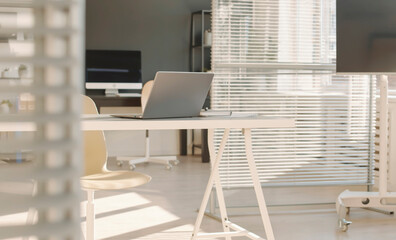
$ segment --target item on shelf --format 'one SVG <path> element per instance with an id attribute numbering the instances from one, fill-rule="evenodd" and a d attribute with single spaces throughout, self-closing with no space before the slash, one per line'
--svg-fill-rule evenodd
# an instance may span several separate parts
<path id="1" fill-rule="evenodd" d="M 18 79 L 19 77 L 18 71 L 18 67 L 7 67 L 3 70 L 2 70 L 1 74 L 1 78 L 4 79 Z"/>
<path id="2" fill-rule="evenodd" d="M 2 100 L 0 103 L 0 113 L 5 114 L 9 113 L 10 111 L 10 109 L 12 106 L 11 102 L 8 100 Z"/>
<path id="3" fill-rule="evenodd" d="M 204 36 L 204 41 L 203 45 L 206 46 L 211 46 L 212 44 L 212 33 L 210 29 L 206 30 L 205 29 Z"/>

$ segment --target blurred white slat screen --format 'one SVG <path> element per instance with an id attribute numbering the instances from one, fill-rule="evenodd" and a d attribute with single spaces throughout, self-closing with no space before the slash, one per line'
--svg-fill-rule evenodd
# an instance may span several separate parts
<path id="1" fill-rule="evenodd" d="M 83 79 L 83 40 L 84 12 L 82 0 L 0 0 L 0 124 L 4 127 L 8 123 L 31 122 L 37 131 L 29 132 L 0 132 L 0 239 L 17 239 L 23 237 L 31 239 L 80 239 L 80 216 L 79 212 L 80 192 L 79 180 L 82 162 L 80 120 L 80 97 Z"/>

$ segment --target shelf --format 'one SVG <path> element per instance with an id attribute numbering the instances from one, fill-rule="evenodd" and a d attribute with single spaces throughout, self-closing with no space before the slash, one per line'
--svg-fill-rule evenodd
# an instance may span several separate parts
<path id="1" fill-rule="evenodd" d="M 199 45 L 194 45 L 196 46 L 192 46 L 192 48 L 202 48 L 202 47 L 206 48 L 210 48 L 213 46 L 209 45 L 203 45 L 205 46 Z"/>
<path id="2" fill-rule="evenodd" d="M 211 67 L 210 58 L 210 53 L 205 49 L 211 49 L 212 45 L 206 45 L 211 43 L 211 33 L 210 35 L 211 20 L 210 16 L 212 12 L 211 10 L 201 10 L 191 13 L 190 52 L 190 71 L 200 71 L 202 72 Z"/>
<path id="3" fill-rule="evenodd" d="M 207 69 L 211 69 L 210 52 L 206 49 L 211 49 L 212 45 L 205 45 L 205 43 L 212 43 L 211 39 L 208 34 L 211 27 L 211 20 L 210 16 L 212 12 L 211 10 L 200 10 L 191 14 L 191 24 L 190 47 L 190 71 L 195 72 L 203 72 Z M 192 153 L 194 153 L 195 148 L 201 149 L 201 154 L 202 162 L 209 162 L 209 153 L 207 143 L 207 130 L 201 130 L 201 143 L 199 144 L 195 143 L 194 138 L 194 130 L 192 133 Z M 209 107 L 210 105 L 208 98 L 205 102 L 204 107 Z"/>
<path id="4" fill-rule="evenodd" d="M 202 10 L 194 12 L 193 11 L 192 15 L 199 15 L 206 14 L 210 14 L 213 12 L 210 10 Z"/>

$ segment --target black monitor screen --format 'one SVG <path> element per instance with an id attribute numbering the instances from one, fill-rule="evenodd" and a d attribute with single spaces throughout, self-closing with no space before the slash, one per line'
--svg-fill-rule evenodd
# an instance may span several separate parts
<path id="1" fill-rule="evenodd" d="M 337 36 L 337 72 L 396 72 L 396 0 L 337 0 L 337 12 L 336 16 Z"/>
<path id="2" fill-rule="evenodd" d="M 86 82 L 105 83 L 113 82 L 116 83 L 142 83 L 141 65 L 141 51 L 125 51 L 103 50 L 86 50 Z"/>

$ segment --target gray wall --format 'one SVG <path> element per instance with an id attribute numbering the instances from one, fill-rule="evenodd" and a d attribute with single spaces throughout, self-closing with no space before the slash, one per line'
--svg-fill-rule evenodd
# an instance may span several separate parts
<path id="1" fill-rule="evenodd" d="M 190 17 L 192 12 L 204 9 L 210 9 L 211 5 L 210 0 L 86 0 L 86 49 L 138 50 L 142 51 L 142 72 L 143 82 L 153 79 L 156 72 L 162 70 L 185 71 L 189 70 Z"/>

